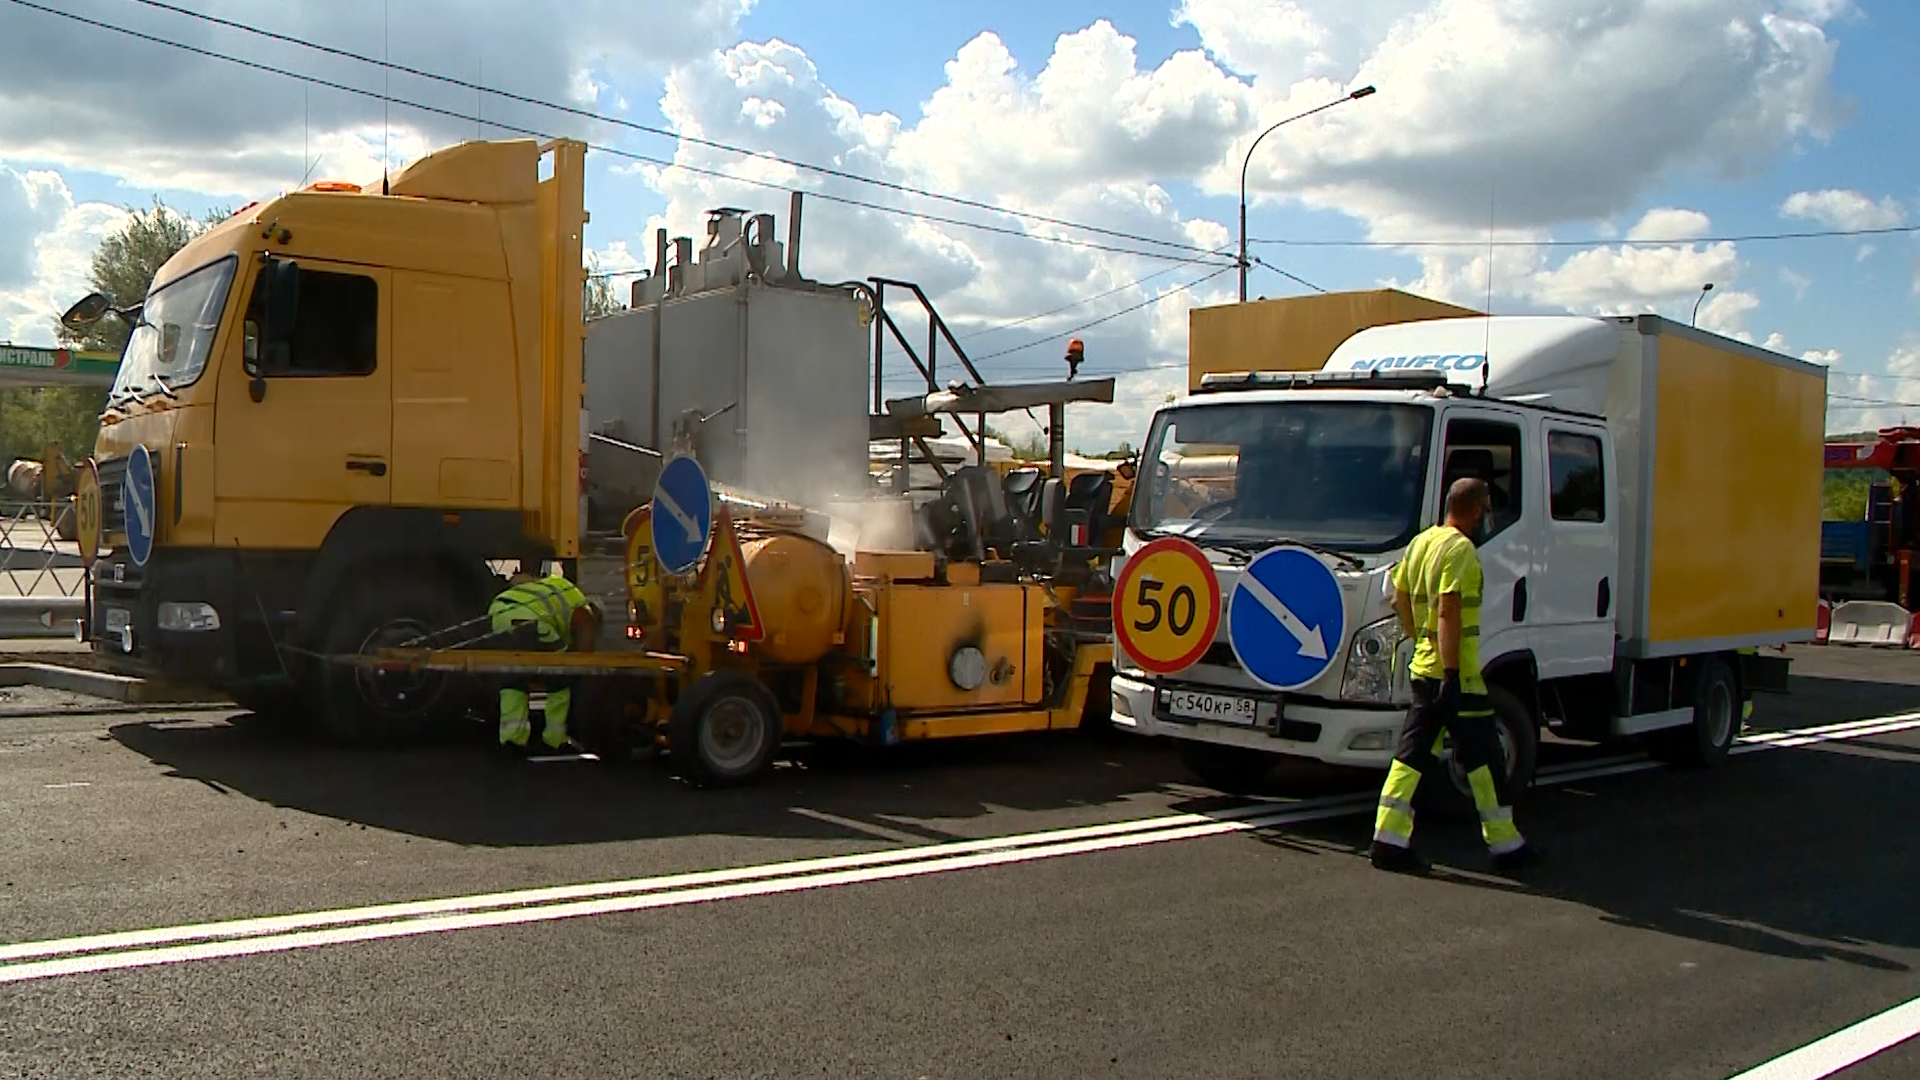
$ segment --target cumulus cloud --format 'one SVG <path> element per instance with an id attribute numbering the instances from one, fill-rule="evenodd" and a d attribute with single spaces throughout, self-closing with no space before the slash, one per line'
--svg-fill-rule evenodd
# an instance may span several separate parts
<path id="1" fill-rule="evenodd" d="M 1796 299 L 1803 299 L 1813 283 L 1812 278 L 1787 267 L 1782 267 L 1779 271 L 1780 280 L 1794 292 Z"/>
<path id="2" fill-rule="evenodd" d="M 25 271 L 0 274 L 0 338 L 17 344 L 50 345 L 54 343 L 52 318 L 86 291 L 92 255 L 100 240 L 123 225 L 129 216 L 123 209 L 99 203 L 77 203 L 61 177 L 51 173 L 17 174 L 0 166 L 0 258 L 17 258 Z M 8 177 L 24 179 L 33 192 L 29 214 L 11 214 L 6 207 Z"/>
<path id="3" fill-rule="evenodd" d="M 0 97 L 0 142 L 15 159 L 86 168 L 123 177 L 138 187 L 250 196 L 265 188 L 291 185 L 303 175 L 302 142 L 313 133 L 389 127 L 435 145 L 472 135 L 475 125 L 323 88 L 19 8 L 0 11 L 0 70 L 7 74 L 8 92 Z M 220 0 L 199 6 L 210 14 L 307 40 L 548 100 L 592 100 L 597 93 L 596 65 L 651 71 L 705 52 L 727 40 L 753 0 L 692 0 L 650 7 L 643 18 L 613 0 L 551 0 L 474 6 L 451 0 L 422 0 L 390 6 L 386 26 L 375 8 L 313 0 Z M 477 109 L 473 93 L 267 40 L 173 14 L 123 5 L 106 8 L 95 1 L 79 12 L 152 35 L 465 114 Z M 492 98 L 479 106 L 490 121 L 579 133 L 583 124 Z"/>
<path id="4" fill-rule="evenodd" d="M 1811 221 L 1831 229 L 1850 230 L 1892 228 L 1905 224 L 1905 211 L 1898 200 L 1888 197 L 1875 201 L 1859 191 L 1840 189 L 1817 190 L 1792 193 L 1780 206 L 1782 216 Z"/>
<path id="5" fill-rule="evenodd" d="M 1082 221 L 1171 243 L 1225 251 L 1231 241 L 1223 225 L 1180 215 L 1170 192 L 1151 178 L 1158 150 L 1196 170 L 1226 137 L 1203 89 L 1191 93 L 1175 60 L 1148 76 L 1134 71 L 1133 42 L 1104 22 L 1064 38 L 1039 75 L 1023 76 L 1000 40 L 986 33 L 959 50 L 917 124 L 863 110 L 826 85 L 806 52 L 785 41 L 745 42 L 673 70 L 660 105 L 676 131 L 751 146 L 789 159 L 825 163 L 897 184 L 948 191 L 1021 212 Z M 1186 314 L 1191 305 L 1229 299 L 1226 259 L 1185 266 L 1075 246 L 1036 242 L 1024 234 L 1067 237 L 1058 227 L 819 176 L 764 157 L 744 159 L 683 142 L 674 159 L 678 165 L 726 171 L 736 178 L 645 165 L 623 170 L 666 195 L 667 208 L 646 227 L 699 238 L 706 208 L 730 204 L 785 217 L 788 186 L 929 215 L 979 222 L 1008 235 L 820 199 L 807 204 L 802 263 L 807 276 L 830 281 L 882 275 L 920 283 L 988 379 L 1060 378 L 1066 334 L 1086 340 L 1089 374 L 1120 374 L 1123 408 L 1072 412 L 1074 439 L 1091 447 L 1138 439 L 1166 387 L 1183 387 Z M 925 318 L 910 305 L 895 312 L 906 339 L 925 343 Z M 891 392 L 911 392 L 909 364 L 890 355 Z M 1184 62 L 1211 70 L 1216 89 L 1230 81 L 1197 55 Z M 1139 243 L 1073 234 L 1124 248 Z M 942 374 L 955 372 L 955 360 L 943 354 Z"/>
<path id="6" fill-rule="evenodd" d="M 1633 241 L 1666 240 L 1689 240 L 1705 235 L 1711 227 L 1709 216 L 1697 210 L 1674 208 L 1655 208 L 1647 212 L 1628 232 L 1627 239 Z"/>
<path id="7" fill-rule="evenodd" d="M 1826 136 L 1843 115 L 1828 86 L 1836 47 L 1822 27 L 1838 14 L 1833 5 L 1780 0 L 1704 0 L 1683 4 L 1624 2 L 1598 8 L 1587 0 L 1440 0 L 1304 6 L 1284 0 L 1186 0 L 1180 15 L 1199 31 L 1209 54 L 1249 70 L 1261 126 L 1337 96 L 1349 84 L 1315 76 L 1317 71 L 1351 72 L 1352 84 L 1375 83 L 1380 94 L 1293 127 L 1269 149 L 1264 143 L 1252 169 L 1256 190 L 1361 215 L 1377 224 L 1485 225 L 1491 190 L 1500 223 L 1520 227 L 1613 216 L 1627 209 L 1639 192 L 1678 172 L 1736 175 L 1765 160 L 1800 136 Z M 1249 51 L 1237 27 L 1262 17 L 1293 27 L 1282 43 L 1312 42 L 1331 57 L 1321 64 L 1297 47 Z M 1232 188 L 1250 137 L 1242 137 L 1207 178 L 1216 191 Z M 1383 37 L 1341 30 L 1385 25 Z"/>

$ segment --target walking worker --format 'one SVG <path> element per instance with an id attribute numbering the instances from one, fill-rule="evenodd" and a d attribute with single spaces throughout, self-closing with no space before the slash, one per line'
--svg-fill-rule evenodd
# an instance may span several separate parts
<path id="1" fill-rule="evenodd" d="M 1417 640 L 1410 667 L 1413 700 L 1380 798 L 1369 859 L 1377 869 L 1425 874 L 1428 863 L 1412 848 L 1414 794 L 1423 776 L 1436 769 L 1443 731 L 1450 735 L 1470 783 L 1484 838 L 1496 870 L 1516 870 L 1537 860 L 1539 854 L 1522 836 L 1513 821 L 1502 754 L 1479 661 L 1479 615 L 1483 592 L 1483 573 L 1473 537 L 1491 509 L 1491 493 L 1484 479 L 1457 479 L 1446 492 L 1444 522 L 1417 535 L 1393 573 L 1394 605 L 1404 631 Z"/>
<path id="2" fill-rule="evenodd" d="M 571 646 L 591 647 L 593 631 L 597 628 L 598 610 L 579 588 L 560 573 L 543 578 L 527 570 L 514 574 L 509 586 L 492 601 L 489 612 L 493 632 L 541 649 L 563 652 Z M 501 688 L 499 703 L 499 742 L 503 748 L 526 749 L 531 737 L 529 686 L 525 681 L 513 680 Z M 561 749 L 568 741 L 566 726 L 571 694 L 568 685 L 548 683 L 542 738 L 549 749 Z"/>

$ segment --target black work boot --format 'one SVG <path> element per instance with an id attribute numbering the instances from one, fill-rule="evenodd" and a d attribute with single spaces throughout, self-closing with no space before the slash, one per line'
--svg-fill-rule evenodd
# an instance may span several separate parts
<path id="1" fill-rule="evenodd" d="M 1369 857 L 1373 867 L 1380 870 L 1422 876 L 1430 873 L 1430 865 L 1426 859 L 1410 847 L 1401 847 L 1376 841 L 1370 846 Z"/>
<path id="2" fill-rule="evenodd" d="M 1518 849 L 1491 856 L 1491 862 L 1494 870 L 1504 874 L 1516 873 L 1537 865 L 1542 861 L 1543 855 L 1539 848 L 1531 842 L 1526 842 Z"/>

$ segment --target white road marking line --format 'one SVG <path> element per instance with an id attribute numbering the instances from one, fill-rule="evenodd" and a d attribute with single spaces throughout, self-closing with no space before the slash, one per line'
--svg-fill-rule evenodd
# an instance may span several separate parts
<path id="1" fill-rule="evenodd" d="M 49 790 L 59 790 L 91 787 L 90 782 L 64 782 L 66 783 L 46 784 L 42 788 Z"/>
<path id="2" fill-rule="evenodd" d="M 485 928 L 686 905 L 717 900 L 770 895 L 993 866 L 1225 834 L 1351 814 L 1357 807 L 1341 804 L 1236 821 L 1210 821 L 1203 824 L 900 863 L 654 893 L 354 925 L 276 935 L 199 942 L 193 944 L 66 957 L 0 966 L 0 983 L 300 949 L 457 930 Z"/>
<path id="3" fill-rule="evenodd" d="M 1279 806 L 1269 803 L 1235 808 L 1210 815 L 1176 814 L 1098 825 L 866 853 L 627 880 L 541 888 L 150 929 L 0 946 L 0 961 L 69 953 L 163 944 L 207 938 L 248 936 L 334 925 L 654 891 L 889 864 L 952 854 L 1020 847 L 1272 814 Z"/>
<path id="4" fill-rule="evenodd" d="M 1368 793 L 1287 804 L 1254 804 L 1212 814 L 1176 814 L 1087 827 L 645 879 L 577 885 L 106 934 L 0 947 L 0 964 L 0 983 L 301 949 L 448 931 L 512 925 L 792 892 L 992 866 L 1226 834 L 1367 812 L 1376 800 Z M 1825 734 L 1814 741 L 1834 741 L 1920 727 L 1920 717 L 1856 722 L 1852 729 Z M 1578 766 L 1541 775 L 1535 786 L 1552 786 L 1588 777 Z M 1636 771 L 1661 767 L 1654 761 L 1611 766 Z M 1735 749 L 1772 749 L 1782 744 L 1760 744 Z"/>
<path id="5" fill-rule="evenodd" d="M 1819 1080 L 1837 1073 L 1920 1034 L 1920 998 L 1916 998 L 1735 1076 L 1730 1080 Z"/>

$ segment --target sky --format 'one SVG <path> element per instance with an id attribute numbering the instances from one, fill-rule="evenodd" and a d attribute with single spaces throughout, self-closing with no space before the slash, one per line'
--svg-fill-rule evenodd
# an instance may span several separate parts
<path id="1" fill-rule="evenodd" d="M 569 135 L 589 139 L 588 243 L 602 272 L 633 273 L 650 257 L 654 229 L 702 238 L 706 209 L 730 205 L 785 218 L 789 189 L 808 191 L 803 271 L 823 281 L 882 276 L 921 283 L 989 381 L 1060 377 L 1066 338 L 1086 341 L 1086 372 L 1120 379 L 1116 405 L 1071 409 L 1069 443 L 1091 452 L 1142 438 L 1153 410 L 1184 387 L 1188 309 L 1233 301 L 1239 171 L 1247 167 L 1253 297 L 1392 286 L 1504 313 L 1660 313 L 1729 335 L 1830 366 L 1830 432 L 1920 421 L 1920 144 L 1912 138 L 1920 6 L 1900 0 L 1119 0 L 887 5 L 884 13 L 808 0 L 0 0 L 0 341 L 50 344 L 52 317 L 85 291 L 87 261 L 98 240 L 156 197 L 188 213 L 233 207 L 319 179 L 363 181 L 461 138 Z M 1284 126 L 1247 153 L 1263 128 L 1371 84 L 1378 92 Z M 395 73 L 370 58 L 470 85 Z"/>

